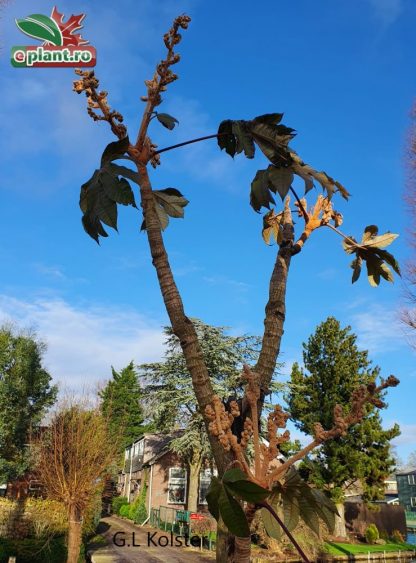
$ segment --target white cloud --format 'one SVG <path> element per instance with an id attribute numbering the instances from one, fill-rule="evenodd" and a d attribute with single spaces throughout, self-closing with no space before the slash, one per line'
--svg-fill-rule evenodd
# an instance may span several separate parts
<path id="1" fill-rule="evenodd" d="M 375 354 L 381 352 L 390 352 L 397 349 L 406 344 L 402 325 L 395 310 L 389 310 L 384 306 L 375 304 L 365 307 L 364 311 L 349 315 L 349 322 L 352 326 L 352 331 L 358 335 L 358 343 L 359 347 L 370 351 L 370 354 Z"/>
<path id="2" fill-rule="evenodd" d="M 85 386 L 94 386 L 98 381 L 111 377 L 110 365 L 118 369 L 124 367 L 132 360 L 136 363 L 155 361 L 159 360 L 163 353 L 163 335 L 159 324 L 146 318 L 136 311 L 124 308 L 87 306 L 83 307 L 76 307 L 60 299 L 48 299 L 42 298 L 31 301 L 25 301 L 0 294 L 0 322 L 15 321 L 22 327 L 34 327 L 40 338 L 46 341 L 48 348 L 45 358 L 45 365 L 55 380 L 67 387 L 79 389 Z"/>
<path id="3" fill-rule="evenodd" d="M 398 18 L 401 14 L 404 8 L 403 4 L 403 0 L 369 0 L 370 3 L 373 10 L 374 16 L 377 20 L 383 27 L 387 27 L 393 24 Z"/>
<path id="4" fill-rule="evenodd" d="M 37 272 L 47 277 L 56 279 L 61 280 L 66 280 L 67 278 L 63 271 L 61 267 L 54 265 L 47 265 L 43 263 L 38 262 L 34 264 L 34 266 Z"/>
<path id="5" fill-rule="evenodd" d="M 392 441 L 393 445 L 399 446 L 410 445 L 416 448 L 416 424 L 403 424 L 398 422 L 401 431 L 401 435 L 396 438 Z M 391 425 L 387 426 L 390 427 Z"/>

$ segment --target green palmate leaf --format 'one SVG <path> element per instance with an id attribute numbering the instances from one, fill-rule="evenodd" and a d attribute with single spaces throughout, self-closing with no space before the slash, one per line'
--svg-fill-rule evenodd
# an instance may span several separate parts
<path id="1" fill-rule="evenodd" d="M 106 195 L 115 202 L 124 205 L 132 205 L 133 207 L 137 207 L 135 201 L 134 195 L 130 185 L 125 178 L 119 179 L 109 174 L 103 174 L 102 181 Z"/>
<path id="2" fill-rule="evenodd" d="M 91 213 L 87 213 L 83 215 L 82 220 L 83 227 L 87 234 L 90 236 L 99 244 L 99 236 L 108 237 L 108 233 L 104 229 L 100 221 L 97 216 L 91 214 Z"/>
<path id="3" fill-rule="evenodd" d="M 401 273 L 399 265 L 397 261 L 393 255 L 387 251 L 379 249 L 376 252 L 379 257 L 392 267 L 395 272 L 399 275 L 401 275 Z"/>
<path id="4" fill-rule="evenodd" d="M 163 232 L 167 227 L 169 223 L 169 219 L 168 215 L 164 209 L 160 206 L 156 204 L 156 210 L 161 229 L 162 229 Z M 143 222 L 142 229 L 143 231 L 146 227 L 145 226 L 145 222 Z"/>
<path id="5" fill-rule="evenodd" d="M 285 477 L 284 483 L 280 485 L 282 492 L 295 490 L 299 491 L 305 484 L 299 473 L 296 468 L 290 467 Z"/>
<path id="6" fill-rule="evenodd" d="M 250 537 L 250 529 L 243 509 L 239 502 L 235 499 L 222 487 L 220 491 L 218 501 L 219 511 L 224 522 L 230 532 L 238 537 Z"/>
<path id="7" fill-rule="evenodd" d="M 176 218 L 184 218 L 184 208 L 189 202 L 179 191 L 172 188 L 168 188 L 163 190 L 157 190 L 153 191 L 153 193 L 155 200 L 159 205 L 163 207 L 164 211 L 170 216 Z"/>
<path id="8" fill-rule="evenodd" d="M 296 170 L 297 175 L 301 177 L 304 180 L 305 184 L 305 194 L 307 194 L 314 187 L 313 178 L 308 171 L 308 168 L 311 169 L 305 165 L 303 165 Z"/>
<path id="9" fill-rule="evenodd" d="M 300 509 L 298 499 L 296 494 L 292 493 L 293 494 L 288 494 L 282 495 L 283 507 L 284 523 L 290 532 L 295 529 L 299 521 Z"/>
<path id="10" fill-rule="evenodd" d="M 119 165 L 111 162 L 105 166 L 105 170 L 108 171 L 115 176 L 123 176 L 133 181 L 139 185 L 140 177 L 139 173 L 132 170 L 124 166 Z"/>
<path id="11" fill-rule="evenodd" d="M 287 144 L 294 135 L 280 135 L 277 128 L 278 126 L 273 126 L 266 123 L 256 122 L 252 122 L 251 131 L 253 137 L 260 149 L 265 155 L 275 166 L 280 167 L 289 166 L 292 162 L 292 158 L 287 148 Z"/>
<path id="12" fill-rule="evenodd" d="M 219 498 L 222 486 L 220 481 L 217 477 L 213 476 L 207 493 L 206 495 L 206 499 L 210 513 L 214 516 L 214 518 L 218 521 L 220 513 L 219 510 Z"/>
<path id="13" fill-rule="evenodd" d="M 316 510 L 316 506 L 312 499 L 307 495 L 303 494 L 298 497 L 300 516 L 307 526 L 315 533 L 319 536 L 319 519 Z"/>
<path id="14" fill-rule="evenodd" d="M 255 177 L 251 183 L 250 204 L 256 212 L 260 211 L 261 207 L 265 207 L 270 209 L 270 204 L 274 204 L 275 201 L 269 190 L 269 178 L 267 170 L 258 170 Z"/>
<path id="15" fill-rule="evenodd" d="M 320 518 L 324 522 L 328 529 L 330 533 L 333 533 L 335 526 L 335 516 L 339 514 L 335 504 L 326 496 L 324 492 L 317 489 L 311 489 L 311 492 L 314 498 L 316 505 L 316 509 L 317 513 Z"/>
<path id="16" fill-rule="evenodd" d="M 50 17 L 40 14 L 33 14 L 23 19 L 15 20 L 18 28 L 25 34 L 40 40 L 43 40 L 56 46 L 61 46 L 63 43 L 63 39 L 61 31 L 56 22 Z"/>
<path id="17" fill-rule="evenodd" d="M 117 206 L 115 201 L 107 196 L 104 192 L 98 192 L 97 199 L 95 205 L 95 212 L 97 216 L 102 222 L 111 227 L 117 230 Z"/>
<path id="18" fill-rule="evenodd" d="M 119 158 L 124 155 L 127 151 L 130 143 L 128 137 L 124 137 L 123 139 L 108 144 L 104 151 L 102 155 L 101 162 L 101 167 L 115 159 Z"/>
<path id="19" fill-rule="evenodd" d="M 247 480 L 247 475 L 240 468 L 236 467 L 228 470 L 225 472 L 222 479 L 223 483 L 232 483 L 237 482 L 243 480 Z"/>
<path id="20" fill-rule="evenodd" d="M 352 283 L 354 283 L 359 279 L 361 272 L 362 263 L 362 259 L 359 255 L 352 261 L 351 266 L 352 270 L 353 268 Z"/>
<path id="21" fill-rule="evenodd" d="M 378 286 L 380 282 L 381 268 L 382 261 L 374 255 L 369 254 L 366 258 L 367 272 L 368 278 L 370 285 L 374 287 Z"/>
<path id="22" fill-rule="evenodd" d="M 257 503 L 263 501 L 270 495 L 270 491 L 259 486 L 246 478 L 247 479 L 237 480 L 238 481 L 224 483 L 225 489 L 231 494 L 247 502 L 253 503 Z"/>
<path id="23" fill-rule="evenodd" d="M 262 508 L 260 512 L 264 527 L 268 536 L 278 541 L 281 541 L 283 531 L 281 527 L 271 513 L 266 509 Z"/>
<path id="24" fill-rule="evenodd" d="M 173 130 L 176 124 L 179 124 L 179 121 L 175 118 L 168 114 L 164 113 L 157 113 L 156 116 L 159 122 L 166 128 L 170 130 Z"/>
<path id="25" fill-rule="evenodd" d="M 381 260 L 380 261 L 380 274 L 386 281 L 393 282 L 394 280 L 393 274 L 392 273 L 389 267 Z"/>
<path id="26" fill-rule="evenodd" d="M 238 154 L 244 151 L 244 153 L 247 158 L 254 158 L 255 148 L 253 140 L 250 132 L 248 127 L 248 123 L 244 121 L 238 120 L 240 121 L 233 121 L 232 126 L 232 131 L 236 139 L 236 153 Z"/>
<path id="27" fill-rule="evenodd" d="M 100 170 L 95 170 L 92 177 L 85 183 L 81 186 L 80 199 L 79 204 L 81 209 L 83 213 L 87 212 L 89 206 L 89 202 L 91 199 L 91 190 L 94 190 L 99 184 Z"/>
<path id="28" fill-rule="evenodd" d="M 276 190 L 283 200 L 286 196 L 293 181 L 294 176 L 290 169 L 284 168 L 277 168 L 274 166 L 269 166 L 268 171 L 268 177 L 271 184 L 271 188 L 276 194 Z"/>
<path id="29" fill-rule="evenodd" d="M 221 150 L 225 149 L 227 153 L 232 157 L 234 157 L 236 153 L 236 148 L 237 144 L 236 139 L 233 133 L 233 124 L 232 120 L 226 120 L 221 122 L 219 127 L 218 132 L 217 142 Z"/>
<path id="30" fill-rule="evenodd" d="M 255 122 L 264 123 L 270 125 L 276 125 L 280 122 L 283 117 L 284 113 L 273 113 L 271 114 L 267 114 L 256 117 L 253 121 Z"/>
<path id="31" fill-rule="evenodd" d="M 281 539 L 283 530 L 274 517 L 266 508 L 262 508 L 260 512 L 261 516 L 266 532 L 268 536 L 278 541 L 282 540 Z M 280 497 L 279 493 L 274 493 L 269 499 L 268 503 L 278 515 L 283 521 L 283 516 L 279 505 L 279 501 Z"/>

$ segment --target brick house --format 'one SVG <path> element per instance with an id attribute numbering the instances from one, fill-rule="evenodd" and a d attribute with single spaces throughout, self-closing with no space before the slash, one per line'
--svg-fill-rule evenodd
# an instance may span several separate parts
<path id="1" fill-rule="evenodd" d="M 123 470 L 118 475 L 117 492 L 128 498 L 130 502 L 137 496 L 144 480 L 147 484 L 147 492 L 146 503 L 149 514 L 151 508 L 157 508 L 161 506 L 165 506 L 180 510 L 187 509 L 189 481 L 189 472 L 186 465 L 177 454 L 171 451 L 169 447 L 170 442 L 177 434 L 166 435 L 146 433 L 125 449 L 125 457 Z M 199 498 L 198 511 L 203 512 L 208 510 L 205 497 L 212 475 L 211 469 L 207 467 L 202 470 L 199 477 Z"/>

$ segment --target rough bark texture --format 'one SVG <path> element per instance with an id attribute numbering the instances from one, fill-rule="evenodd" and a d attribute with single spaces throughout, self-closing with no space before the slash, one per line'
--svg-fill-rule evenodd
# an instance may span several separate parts
<path id="1" fill-rule="evenodd" d="M 245 538 L 235 537 L 235 547 L 233 555 L 231 561 L 234 563 L 250 563 L 251 557 L 251 537 Z M 253 521 L 256 511 L 255 506 L 248 503 L 246 510 L 245 510 L 247 521 L 250 527 Z"/>
<path id="2" fill-rule="evenodd" d="M 335 516 L 335 525 L 334 534 L 338 539 L 338 537 L 343 538 L 347 537 L 346 527 L 345 522 L 345 512 L 344 503 L 337 503 L 336 505 L 338 512 L 340 516 Z"/>
<path id="3" fill-rule="evenodd" d="M 211 435 L 208 430 L 209 421 L 205 414 L 205 407 L 211 403 L 214 393 L 195 329 L 190 319 L 186 316 L 182 300 L 175 282 L 166 251 L 155 206 L 150 180 L 145 165 L 138 163 L 140 178 L 141 203 L 146 224 L 146 228 L 152 259 L 157 275 L 163 299 L 171 324 L 174 334 L 178 337 L 185 359 L 187 367 L 191 375 L 193 387 L 198 403 L 200 411 L 204 419 L 212 451 L 217 467 L 220 477 L 234 458 L 223 449 L 217 438 Z M 226 532 L 218 534 L 217 543 L 217 561 L 222 563 L 228 561 L 224 554 L 232 548 L 232 537 Z"/>
<path id="4" fill-rule="evenodd" d="M 81 514 L 79 510 L 76 506 L 72 505 L 69 508 L 69 515 L 68 538 L 68 548 L 67 563 L 77 563 L 79 558 L 82 535 L 82 519 Z"/>
<path id="5" fill-rule="evenodd" d="M 201 469 L 202 464 L 202 460 L 201 456 L 195 458 L 189 464 L 189 478 L 188 501 L 188 510 L 192 512 L 197 512 L 198 507 L 199 495 L 199 476 Z"/>
<path id="6" fill-rule="evenodd" d="M 205 407 L 211 403 L 214 393 L 194 326 L 185 313 L 181 297 L 176 285 L 165 248 L 153 197 L 151 185 L 146 166 L 139 163 L 141 202 L 146 224 L 146 228 L 153 264 L 156 270 L 162 295 L 174 334 L 178 337 L 192 381 L 199 408 L 203 416 L 216 465 L 221 476 L 233 459 L 229 453 L 225 452 L 218 440 L 208 432 L 209 421 L 205 415 Z M 287 198 L 284 215 L 283 242 L 280 247 L 270 282 L 268 302 L 265 309 L 264 332 L 261 352 L 257 364 L 254 369 L 260 376 L 262 391 L 259 406 L 260 414 L 274 371 L 282 337 L 285 318 L 285 302 L 287 277 L 292 255 L 293 239 L 293 223 Z M 238 561 L 245 561 L 250 552 L 250 541 L 238 539 L 234 542 L 222 523 L 219 523 L 217 542 L 217 562 Z M 243 417 L 249 413 L 242 413 Z"/>
<path id="7" fill-rule="evenodd" d="M 284 218 L 283 241 L 278 252 L 275 264 L 269 285 L 269 297 L 265 308 L 264 331 L 261 349 L 257 363 L 253 370 L 259 374 L 261 385 L 263 392 L 267 394 L 269 386 L 273 376 L 284 330 L 283 329 L 286 311 L 285 303 L 286 297 L 286 288 L 288 273 L 291 261 L 294 236 L 293 224 L 290 210 L 287 202 L 285 207 Z"/>
<path id="8" fill-rule="evenodd" d="M 232 459 L 224 450 L 216 438 L 209 434 L 208 429 L 209 421 L 205 414 L 205 407 L 211 403 L 214 393 L 194 326 L 185 313 L 182 300 L 176 285 L 165 248 L 157 215 L 148 174 L 145 166 L 139 166 L 139 172 L 141 176 L 140 189 L 148 239 L 152 257 L 152 262 L 156 270 L 164 302 L 174 334 L 178 337 L 192 381 L 199 407 L 205 422 L 212 449 L 219 473 L 222 474 L 228 464 Z"/>

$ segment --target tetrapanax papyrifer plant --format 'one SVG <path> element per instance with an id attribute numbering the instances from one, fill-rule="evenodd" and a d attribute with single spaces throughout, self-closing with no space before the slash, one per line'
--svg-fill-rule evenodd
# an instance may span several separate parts
<path id="1" fill-rule="evenodd" d="M 143 215 L 142 227 L 146 232 L 153 262 L 172 329 L 180 342 L 200 410 L 207 428 L 211 447 L 221 480 L 213 480 L 214 496 L 219 493 L 218 506 L 210 502 L 211 511 L 218 518 L 217 561 L 250 561 L 250 527 L 252 516 L 258 507 L 265 507 L 289 534 L 291 526 L 284 523 L 273 507 L 281 489 L 296 490 L 295 498 L 308 499 L 316 511 L 329 525 L 335 509 L 325 497 L 309 490 L 294 472 L 292 464 L 321 442 L 346 431 L 348 425 L 359 420 L 362 401 L 374 401 L 381 388 L 393 383 L 391 379 L 374 390 L 359 389 L 352 399 L 356 409 L 352 418 L 344 417 L 338 409 L 335 413 L 334 429 L 327 432 L 317 426 L 314 441 L 280 468 L 271 469 L 272 458 L 276 457 L 280 438 L 274 435 L 267 450 L 262 446 L 258 434 L 258 427 L 265 397 L 269 392 L 283 333 L 286 286 L 292 257 L 300 253 L 311 234 L 318 228 L 327 227 L 342 236 L 345 250 L 355 256 L 353 263 L 353 282 L 358 278 L 362 262 L 366 262 L 369 280 L 372 285 L 378 285 L 381 277 L 392 281 L 390 266 L 399 274 L 398 265 L 392 255 L 383 250 L 397 235 L 379 235 L 375 226 L 366 227 L 361 243 L 339 231 L 343 216 L 333 208 L 333 197 L 339 195 L 348 200 L 349 193 L 338 181 L 306 164 L 289 144 L 295 135 L 294 130 L 281 123 L 283 113 L 264 114 L 251 120 L 225 120 L 219 126 L 218 132 L 159 150 L 149 135 L 149 125 L 157 121 L 166 128 L 173 129 L 177 122 L 176 118 L 157 111 L 167 87 L 179 78 L 172 69 L 181 59 L 175 50 L 181 39 L 180 31 L 189 27 L 190 17 L 183 15 L 175 19 L 171 28 L 163 37 L 167 54 L 156 67 L 153 77 L 146 81 L 145 107 L 136 140 L 130 140 L 122 115 L 109 107 L 107 91 L 99 91 L 99 82 L 93 71 L 76 71 L 79 77 L 74 83 L 74 91 L 87 95 L 89 115 L 95 120 L 107 121 L 118 140 L 109 144 L 102 154 L 100 166 L 81 188 L 80 204 L 84 229 L 95 240 L 108 235 L 103 225 L 117 229 L 117 204 L 136 206 L 135 197 L 129 181 L 137 182 Z M 242 153 L 248 158 L 253 158 L 257 146 L 268 160 L 268 167 L 258 171 L 251 184 L 250 203 L 255 211 L 268 209 L 263 218 L 263 238 L 268 244 L 273 236 L 277 244 L 276 260 L 270 279 L 269 296 L 265 311 L 264 330 L 258 362 L 245 372 L 255 374 L 255 383 L 249 381 L 246 394 L 225 410 L 216 398 L 194 326 L 185 313 L 181 296 L 176 285 L 163 239 L 163 230 L 168 226 L 169 218 L 183 217 L 188 200 L 175 188 L 152 190 L 148 166 L 159 167 L 163 152 L 216 137 L 219 147 L 232 156 Z M 300 198 L 291 186 L 295 175 L 305 182 L 305 196 L 312 197 L 314 184 L 319 184 L 324 192 L 308 205 L 306 197 Z M 290 193 L 294 198 L 298 213 L 303 219 L 304 226 L 296 238 L 290 205 Z M 269 420 L 271 434 L 282 425 L 285 416 L 278 407 Z M 245 443 L 252 439 L 255 452 L 253 470 L 245 457 Z M 136 166 L 134 170 L 114 162 L 123 158 Z M 285 205 L 278 205 L 274 197 L 278 193 Z M 222 434 L 221 421 L 230 426 Z M 276 528 L 269 525 L 270 534 L 276 534 Z M 288 520 L 295 522 L 293 514 Z"/>

